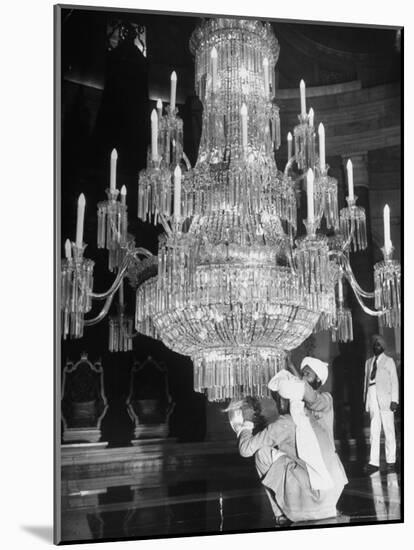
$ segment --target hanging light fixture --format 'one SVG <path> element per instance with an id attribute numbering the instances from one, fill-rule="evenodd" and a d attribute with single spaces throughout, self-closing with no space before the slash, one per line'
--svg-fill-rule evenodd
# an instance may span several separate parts
<path id="1" fill-rule="evenodd" d="M 127 241 L 127 217 L 126 194 L 126 186 L 122 187 L 120 193 L 116 187 L 116 180 L 117 152 L 114 148 L 111 154 L 110 175 L 110 186 L 106 191 L 108 200 L 98 203 L 98 208 L 97 217 L 98 221 L 97 228 L 97 242 L 98 248 L 105 248 L 109 251 L 108 258 L 108 267 L 110 271 L 114 271 L 121 265 Z M 120 194 L 120 201 L 117 199 Z"/>
<path id="2" fill-rule="evenodd" d="M 76 241 L 71 243 L 68 238 L 65 243 L 65 253 L 66 259 L 62 261 L 61 270 L 61 298 L 62 320 L 62 334 L 65 339 L 68 335 L 72 338 L 82 338 L 84 329 L 84 315 L 90 311 L 92 306 L 93 273 L 94 263 L 91 259 L 84 258 L 84 251 L 86 246 L 83 242 L 84 218 L 86 202 L 83 192 L 78 198 L 77 218 Z"/>
<path id="3" fill-rule="evenodd" d="M 384 216 L 384 246 L 382 249 L 384 260 L 377 263 L 374 267 L 375 297 L 375 307 L 378 309 L 384 309 L 385 313 L 380 319 L 380 325 L 387 327 L 400 327 L 401 293 L 400 285 L 401 273 L 400 263 L 392 259 L 394 249 L 392 243 L 390 236 L 390 210 L 388 205 L 385 205 L 383 214 Z"/>
<path id="4" fill-rule="evenodd" d="M 348 206 L 340 210 L 340 227 L 345 239 L 349 240 L 354 251 L 363 250 L 367 248 L 366 221 L 365 209 L 356 205 L 357 198 L 354 194 L 353 177 L 353 167 L 352 162 L 349 158 L 347 162 L 348 194 L 346 199 Z"/>
<path id="5" fill-rule="evenodd" d="M 306 113 L 305 83 L 300 84 L 301 112 L 298 126 L 293 130 L 295 152 L 290 138 L 287 165 L 282 173 L 277 167 L 274 154 L 280 145 L 279 109 L 275 103 L 272 74 L 279 55 L 279 46 L 270 25 L 248 20 L 218 18 L 204 21 L 191 36 L 190 48 L 195 57 L 195 89 L 203 104 L 203 126 L 197 163 L 191 166 L 183 150 L 183 125 L 175 105 L 178 74 L 172 73 L 170 105 L 164 111 L 161 104 L 151 114 L 151 140 L 147 168 L 140 172 L 138 186 L 138 216 L 141 220 L 161 224 L 165 231 L 159 239 L 158 257 L 126 240 L 126 208 L 116 218 L 125 230 L 117 242 L 122 255 L 109 263 L 117 272 L 114 283 L 105 294 L 93 294 L 90 280 L 85 288 L 88 299 L 106 299 L 100 315 L 83 323 L 89 326 L 102 319 L 126 274 L 136 289 L 135 328 L 141 333 L 158 338 L 173 351 L 191 357 L 194 365 L 194 389 L 207 395 L 211 401 L 267 394 L 267 381 L 285 365 L 286 353 L 297 347 L 316 329 L 332 329 L 341 341 L 352 340 L 352 320 L 341 295 L 336 303 L 335 289 L 346 277 L 363 310 L 394 326 L 399 322 L 399 268 L 389 255 L 376 267 L 375 310 L 368 308 L 363 300 L 374 298 L 374 293 L 365 292 L 358 286 L 349 264 L 349 247 L 360 250 L 366 247 L 365 211 L 355 205 L 352 182 L 348 173 L 349 192 L 348 205 L 338 216 L 337 181 L 329 176 L 325 158 L 325 135 L 323 126 L 319 126 L 319 158 L 317 153 L 313 111 Z M 307 218 L 303 221 L 306 231 L 302 237 L 297 222 L 297 188 L 303 184 L 307 194 Z M 66 290 L 63 313 L 69 315 L 74 283 Z M 108 212 L 116 199 L 113 188 L 103 211 Z M 322 217 L 334 235 L 329 237 L 320 230 Z M 81 333 L 64 331 L 64 336 L 80 337 Z M 65 263 L 62 267 L 62 281 L 68 277 Z M 83 303 L 79 316 L 90 310 Z M 99 230 L 104 234 L 102 213 Z"/>

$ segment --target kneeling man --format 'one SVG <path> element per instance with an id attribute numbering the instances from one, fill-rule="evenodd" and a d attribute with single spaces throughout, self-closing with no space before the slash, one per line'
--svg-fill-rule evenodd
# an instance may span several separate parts
<path id="1" fill-rule="evenodd" d="M 342 464 L 333 447 L 329 431 L 312 415 L 306 415 L 303 401 L 305 390 L 304 381 L 298 379 L 286 371 L 281 371 L 270 381 L 269 386 L 274 397 L 288 400 L 288 410 L 263 430 L 253 435 L 254 424 L 245 418 L 241 411 L 237 414 L 233 413 L 231 423 L 238 436 L 239 452 L 244 457 L 254 456 L 257 471 L 269 497 L 275 516 L 277 525 L 283 525 L 292 522 L 323 519 L 336 516 L 336 505 L 347 479 Z"/>

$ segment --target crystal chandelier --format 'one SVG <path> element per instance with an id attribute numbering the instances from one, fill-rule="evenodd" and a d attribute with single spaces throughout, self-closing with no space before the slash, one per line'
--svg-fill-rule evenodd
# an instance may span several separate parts
<path id="1" fill-rule="evenodd" d="M 349 250 L 363 250 L 367 246 L 365 213 L 353 193 L 352 164 L 348 163 L 348 204 L 338 212 L 337 181 L 328 174 L 329 168 L 325 161 L 325 138 L 323 124 L 319 124 L 317 145 L 313 111 L 306 112 L 305 84 L 301 82 L 301 115 L 288 141 L 289 157 L 283 172 L 276 167 L 275 152 L 280 147 L 280 122 L 272 76 L 280 50 L 270 25 L 250 20 L 221 18 L 205 20 L 193 33 L 189 46 L 195 57 L 195 88 L 203 104 L 203 126 L 197 162 L 192 168 L 183 150 L 183 123 L 175 106 L 177 75 L 172 73 L 170 105 L 164 111 L 160 101 L 151 115 L 151 145 L 146 169 L 138 175 L 138 218 L 163 226 L 157 257 L 136 245 L 127 232 L 126 190 L 116 191 L 116 152 L 111 155 L 111 182 L 107 201 L 98 204 L 98 247 L 109 249 L 109 269 L 117 273 L 113 285 L 103 294 L 93 293 L 93 262 L 84 257 L 83 228 L 84 199 L 79 201 L 76 243 L 66 243 L 66 259 L 62 263 L 62 297 L 63 337 L 81 338 L 84 327 L 99 322 L 109 311 L 115 292 L 121 292 L 118 318 L 110 317 L 110 351 L 131 350 L 132 326 L 124 312 L 122 281 L 126 275 L 136 290 L 135 331 L 160 340 L 171 350 L 191 357 L 194 365 L 194 389 L 207 395 L 210 401 L 266 395 L 268 380 L 285 365 L 286 354 L 297 347 L 316 330 L 331 330 L 333 339 L 346 342 L 353 339 L 351 311 L 344 306 L 343 282 L 347 280 L 364 312 L 377 317 L 384 326 L 400 326 L 400 265 L 393 260 L 389 228 L 389 210 L 385 210 L 385 231 L 384 260 L 374 266 L 375 292 L 365 292 L 358 284 L 350 267 Z M 306 190 L 307 206 L 304 234 L 297 222 L 297 195 L 302 186 Z M 106 300 L 101 312 L 93 319 L 85 319 L 93 300 Z M 365 305 L 367 299 L 374 300 L 374 310 Z"/>

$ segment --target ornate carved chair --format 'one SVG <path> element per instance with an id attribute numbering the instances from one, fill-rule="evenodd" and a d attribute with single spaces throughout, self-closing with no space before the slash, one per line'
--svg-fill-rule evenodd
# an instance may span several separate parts
<path id="1" fill-rule="evenodd" d="M 64 443 L 84 442 L 97 443 L 101 437 L 101 422 L 107 411 L 108 405 L 104 392 L 103 379 L 103 369 L 100 361 L 93 364 L 88 360 L 87 354 L 83 353 L 78 363 L 67 362 L 63 370 L 61 407 L 63 424 L 63 439 Z"/>
<path id="2" fill-rule="evenodd" d="M 148 357 L 141 365 L 137 361 L 131 370 L 130 391 L 126 402 L 128 412 L 135 425 L 134 435 L 137 440 L 153 438 L 167 438 L 169 429 L 168 424 L 169 418 L 175 406 L 169 393 L 167 372 L 165 366 L 156 362 L 152 357 Z"/>

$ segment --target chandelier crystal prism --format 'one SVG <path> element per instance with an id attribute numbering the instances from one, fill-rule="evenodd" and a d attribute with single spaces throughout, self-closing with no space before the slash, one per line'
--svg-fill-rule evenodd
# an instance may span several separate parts
<path id="1" fill-rule="evenodd" d="M 274 70 L 279 54 L 279 46 L 270 24 L 249 20 L 218 18 L 203 21 L 190 38 L 190 48 L 195 57 L 195 90 L 203 105 L 202 132 L 197 162 L 192 168 L 183 150 L 183 124 L 175 105 L 177 74 L 171 76 L 171 101 L 164 114 L 160 103 L 151 115 L 151 145 L 146 169 L 140 172 L 138 186 L 138 216 L 141 220 L 162 225 L 164 232 L 160 237 L 157 257 L 127 239 L 125 200 L 118 203 L 113 183 L 108 191 L 108 201 L 98 206 L 100 245 L 109 248 L 109 269 L 117 272 L 114 283 L 106 293 L 94 296 L 88 279 L 89 297 L 107 300 L 98 318 L 86 321 L 85 325 L 97 323 L 108 311 L 113 297 L 127 274 L 136 292 L 135 327 L 138 332 L 160 340 L 173 351 L 191 357 L 194 365 L 194 389 L 214 401 L 253 395 L 261 397 L 267 394 L 267 381 L 285 365 L 286 354 L 297 347 L 316 330 L 330 329 L 335 340 L 352 341 L 352 317 L 343 300 L 342 280 L 346 278 L 365 312 L 384 319 L 391 327 L 399 323 L 399 264 L 388 257 L 376 268 L 375 311 L 366 306 L 363 300 L 374 299 L 374 294 L 360 289 L 349 265 L 349 250 L 366 248 L 365 211 L 356 205 L 351 183 L 347 206 L 338 213 L 337 181 L 329 175 L 325 157 L 324 127 L 319 127 L 319 158 L 317 152 L 313 112 L 306 114 L 305 85 L 301 83 L 301 112 L 298 126 L 293 130 L 295 150 L 289 144 L 289 158 L 283 172 L 276 166 L 275 153 L 281 144 L 279 110 L 275 102 Z M 307 211 L 304 233 L 297 224 L 298 210 L 297 197 L 302 186 L 306 189 Z M 71 285 L 65 292 L 64 317 L 69 304 L 78 304 L 70 298 Z M 85 302 L 79 302 L 79 315 L 88 312 Z M 114 322 L 112 318 L 112 342 L 114 346 Z M 331 234 L 324 234 L 321 227 L 326 227 Z"/>

